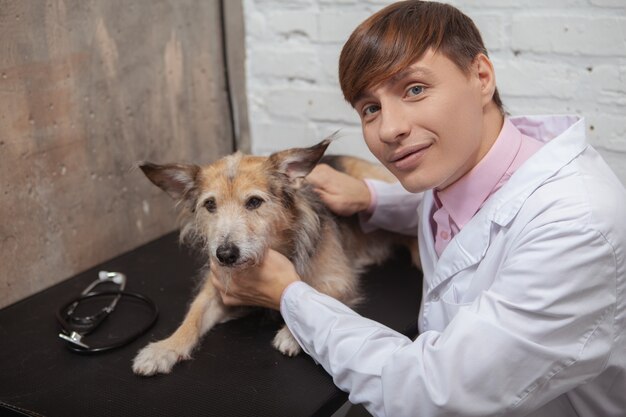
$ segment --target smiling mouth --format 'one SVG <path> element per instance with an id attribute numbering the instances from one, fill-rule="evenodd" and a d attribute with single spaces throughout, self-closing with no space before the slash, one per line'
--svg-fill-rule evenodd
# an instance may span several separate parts
<path id="1" fill-rule="evenodd" d="M 426 151 L 430 148 L 431 144 L 427 144 L 413 147 L 399 152 L 394 155 L 389 161 L 396 169 L 401 170 L 406 170 L 415 168 L 418 164 L 421 158 Z"/>

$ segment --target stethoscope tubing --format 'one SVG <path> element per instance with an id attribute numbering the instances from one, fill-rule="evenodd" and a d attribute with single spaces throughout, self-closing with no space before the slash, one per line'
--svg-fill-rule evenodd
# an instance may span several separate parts
<path id="1" fill-rule="evenodd" d="M 127 345 L 148 331 L 153 326 L 157 319 L 159 313 L 158 308 L 154 301 L 144 295 L 123 290 L 106 290 L 108 291 L 92 292 L 81 295 L 69 301 L 56 311 L 56 316 L 57 320 L 65 333 L 73 332 L 72 325 L 67 321 L 68 315 L 68 310 L 73 304 L 75 308 L 78 303 L 90 299 L 107 296 L 129 297 L 137 299 L 141 301 L 149 307 L 152 312 L 149 322 L 137 331 L 128 337 L 119 341 L 105 346 L 89 347 L 82 347 L 72 343 L 68 342 L 67 347 L 74 352 L 84 354 L 89 354 L 105 352 Z M 89 329 L 80 335 L 88 334 L 104 320 L 110 313 L 109 311 Z"/>

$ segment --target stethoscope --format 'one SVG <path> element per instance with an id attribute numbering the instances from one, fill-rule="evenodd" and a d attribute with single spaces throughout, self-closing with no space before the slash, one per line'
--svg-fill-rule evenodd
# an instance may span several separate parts
<path id="1" fill-rule="evenodd" d="M 58 337 L 65 340 L 69 349 L 78 353 L 95 353 L 107 351 L 126 345 L 145 333 L 155 322 L 158 316 L 158 309 L 155 303 L 149 298 L 137 293 L 125 291 L 127 278 L 124 274 L 117 272 L 100 271 L 97 278 L 82 291 L 80 295 L 63 305 L 56 313 L 57 319 L 63 329 Z M 124 297 L 129 297 L 139 300 L 149 308 L 152 314 L 147 324 L 126 338 L 104 346 L 91 346 L 83 339 L 95 330 L 115 309 L 119 300 Z M 75 312 L 79 304 L 84 300 L 115 296 L 109 304 L 94 314 L 85 316 L 77 316 Z M 118 286 L 118 290 L 94 291 L 97 286 L 105 283 L 112 283 Z"/>

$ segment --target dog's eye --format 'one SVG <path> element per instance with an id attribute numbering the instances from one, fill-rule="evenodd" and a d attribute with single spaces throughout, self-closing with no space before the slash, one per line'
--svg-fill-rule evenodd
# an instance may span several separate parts
<path id="1" fill-rule="evenodd" d="M 264 200 L 258 197 L 251 197 L 246 201 L 245 206 L 248 210 L 254 210 L 261 206 L 264 201 Z"/>
<path id="2" fill-rule="evenodd" d="M 208 198 L 204 203 L 204 206 L 207 211 L 211 213 L 215 212 L 216 210 L 216 203 L 215 199 L 211 197 L 212 198 Z"/>

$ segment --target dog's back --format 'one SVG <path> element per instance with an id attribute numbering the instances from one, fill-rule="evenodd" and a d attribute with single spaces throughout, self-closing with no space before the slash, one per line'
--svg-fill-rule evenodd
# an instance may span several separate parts
<path id="1" fill-rule="evenodd" d="M 355 267 L 360 268 L 373 264 L 378 264 L 390 257 L 393 249 L 401 247 L 406 248 L 410 253 L 414 264 L 419 267 L 419 256 L 416 236 L 404 236 L 382 230 L 364 233 L 361 227 L 358 214 L 348 217 L 337 217 L 344 240 L 344 247 L 354 261 Z M 386 168 L 379 164 L 370 162 L 356 157 L 340 155 L 325 155 L 320 162 L 328 165 L 337 170 L 358 179 L 372 179 L 391 183 L 398 181 Z"/>
<path id="2" fill-rule="evenodd" d="M 363 232 L 358 215 L 344 217 L 331 214 L 321 202 L 319 197 L 305 181 L 296 190 L 295 209 L 301 212 L 314 211 L 316 218 L 312 220 L 310 214 L 296 216 L 290 226 L 298 230 L 291 258 L 304 281 L 319 290 L 330 295 L 351 306 L 355 305 L 360 299 L 358 278 L 366 266 L 383 262 L 393 254 L 393 250 L 403 246 L 410 251 L 414 263 L 419 267 L 419 257 L 417 247 L 417 240 L 415 236 L 404 236 L 379 229 L 369 233 Z M 382 166 L 355 157 L 330 155 L 322 158 L 320 163 L 328 164 L 333 168 L 359 179 L 369 178 L 388 182 L 392 182 L 396 179 Z M 311 228 L 310 224 L 319 224 L 320 228 Z"/>
<path id="3" fill-rule="evenodd" d="M 342 155 L 324 155 L 320 161 L 320 163 L 326 164 L 339 171 L 346 173 L 351 176 L 360 179 L 365 179 L 367 178 L 376 179 L 390 183 L 398 180 L 385 168 L 382 165 L 370 162 L 360 158 Z"/>

